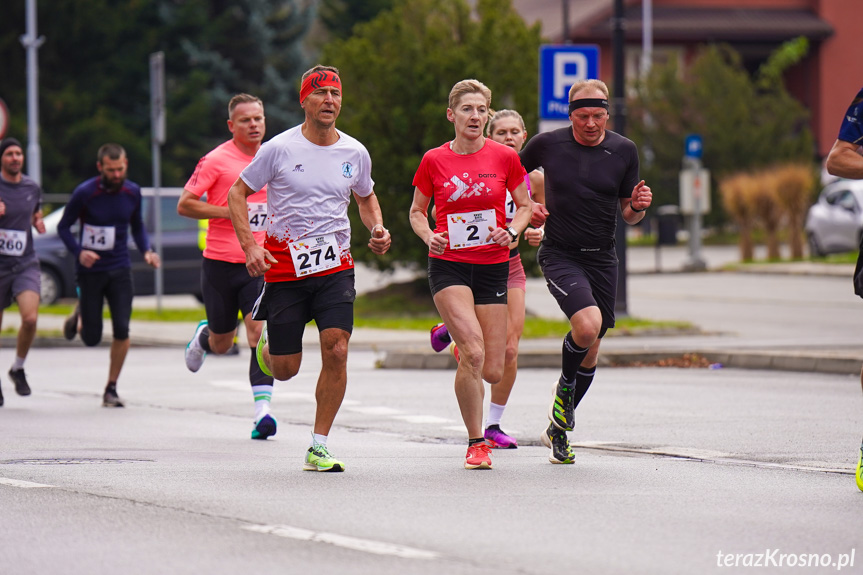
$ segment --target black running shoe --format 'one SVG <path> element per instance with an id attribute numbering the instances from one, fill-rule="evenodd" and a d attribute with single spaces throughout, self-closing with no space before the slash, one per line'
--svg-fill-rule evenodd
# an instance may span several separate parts
<path id="1" fill-rule="evenodd" d="M 0 389 L 0 406 L 1 408 L 4 404 L 4 399 L 2 393 L 2 389 Z"/>
<path id="2" fill-rule="evenodd" d="M 555 382 L 553 389 L 553 400 L 549 408 L 548 416 L 553 425 L 559 429 L 565 431 L 571 431 L 575 428 L 574 400 L 575 388 L 574 383 L 568 386 L 560 382 Z"/>
<path id="3" fill-rule="evenodd" d="M 31 390 L 28 384 L 25 373 L 23 368 L 21 368 L 16 370 L 10 369 L 8 373 L 9 376 L 15 384 L 15 389 L 17 394 L 23 396 L 28 396 L 31 394 Z"/>
<path id="4" fill-rule="evenodd" d="M 70 341 L 74 339 L 78 329 L 79 314 L 80 314 L 79 306 L 76 306 L 72 314 L 64 321 L 63 332 L 65 339 Z"/>
<path id="5" fill-rule="evenodd" d="M 541 441 L 543 445 L 551 449 L 548 460 L 554 464 L 574 464 L 574 456 L 569 444 L 566 432 L 561 430 L 550 424 L 546 430 L 541 434 Z"/>
<path id="6" fill-rule="evenodd" d="M 125 406 L 117 394 L 115 385 L 109 385 L 105 390 L 103 397 L 103 407 L 114 407 L 121 408 Z"/>

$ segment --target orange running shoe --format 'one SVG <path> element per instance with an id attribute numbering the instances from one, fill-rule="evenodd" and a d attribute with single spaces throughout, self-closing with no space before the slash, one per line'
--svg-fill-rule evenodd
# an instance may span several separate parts
<path id="1" fill-rule="evenodd" d="M 469 446 L 467 450 L 466 457 L 464 465 L 465 469 L 492 469 L 492 464 L 490 456 L 491 448 L 483 441 Z"/>

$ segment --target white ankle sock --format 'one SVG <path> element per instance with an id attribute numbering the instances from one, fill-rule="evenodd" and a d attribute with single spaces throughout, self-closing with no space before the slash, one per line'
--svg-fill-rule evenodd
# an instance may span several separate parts
<path id="1" fill-rule="evenodd" d="M 15 360 L 11 366 L 11 370 L 14 370 L 23 369 L 25 361 L 25 358 L 23 358 L 16 356 Z"/>
<path id="2" fill-rule="evenodd" d="M 329 436 L 312 433 L 312 438 L 311 442 L 309 446 L 312 447 L 315 445 L 320 445 L 325 447 L 327 442 L 327 437 Z"/>
<path id="3" fill-rule="evenodd" d="M 486 424 L 486 428 L 492 425 L 499 425 L 503 414 L 506 407 L 505 405 L 500 405 L 490 402 L 489 407 L 489 411 Z"/>
<path id="4" fill-rule="evenodd" d="M 255 403 L 254 401 L 255 413 L 255 421 L 258 422 L 264 416 L 270 413 L 270 405 L 273 389 L 273 385 L 258 385 L 252 387 Z"/>

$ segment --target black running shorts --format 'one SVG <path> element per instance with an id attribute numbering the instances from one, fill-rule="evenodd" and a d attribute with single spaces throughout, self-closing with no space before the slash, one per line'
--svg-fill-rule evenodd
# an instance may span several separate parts
<path id="1" fill-rule="evenodd" d="M 129 325 L 132 311 L 133 283 L 130 267 L 107 271 L 84 273 L 79 273 L 77 277 L 81 323 L 81 337 L 86 346 L 95 346 L 101 341 L 103 328 L 103 301 L 107 300 L 110 312 L 114 340 L 125 340 L 129 338 Z"/>
<path id="2" fill-rule="evenodd" d="M 294 281 L 265 283 L 252 315 L 255 320 L 267 320 L 269 355 L 292 355 L 302 352 L 302 341 L 305 325 L 310 321 L 314 320 L 319 331 L 336 327 L 352 334 L 353 322 L 353 304 L 356 296 L 354 269 L 349 269 L 323 276 L 314 276 Z"/>
<path id="3" fill-rule="evenodd" d="M 549 291 L 555 298 L 560 308 L 569 319 L 580 310 L 592 306 L 598 306 L 602 316 L 602 328 L 598 338 L 603 337 L 608 329 L 614 328 L 615 322 L 615 307 L 618 271 L 617 263 L 610 264 L 592 265 L 583 260 L 576 261 L 565 252 L 542 244 L 537 254 L 537 258 L 543 272 Z"/>
<path id="4" fill-rule="evenodd" d="M 475 305 L 496 304 L 507 304 L 507 282 L 509 274 L 509 261 L 492 264 L 476 264 L 443 260 L 438 258 L 429 258 L 428 271 L 430 289 L 433 296 L 445 288 L 456 285 L 469 287 L 473 293 Z"/>
<path id="5" fill-rule="evenodd" d="M 264 281 L 263 277 L 255 278 L 250 276 L 245 264 L 220 261 L 203 257 L 201 276 L 201 286 L 209 329 L 213 334 L 224 334 L 232 332 L 237 328 L 238 312 L 242 312 L 243 318 L 251 312 L 256 299 L 260 295 Z"/>

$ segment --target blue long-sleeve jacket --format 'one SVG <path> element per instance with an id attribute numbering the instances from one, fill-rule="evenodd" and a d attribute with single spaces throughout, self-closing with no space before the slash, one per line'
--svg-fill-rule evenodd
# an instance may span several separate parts
<path id="1" fill-rule="evenodd" d="M 92 273 L 132 267 L 128 250 L 129 228 L 137 247 L 142 254 L 149 250 L 150 246 L 142 216 L 142 198 L 139 184 L 126 180 L 121 189 L 115 192 L 110 192 L 102 186 L 100 177 L 94 177 L 82 183 L 75 189 L 58 225 L 58 234 L 70 252 L 75 254 L 77 273 Z M 89 249 L 99 254 L 100 258 L 91 268 L 86 268 L 80 264 L 78 257 L 82 249 Z M 70 226 L 77 221 L 81 224 L 77 238 L 71 233 Z"/>

